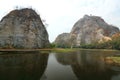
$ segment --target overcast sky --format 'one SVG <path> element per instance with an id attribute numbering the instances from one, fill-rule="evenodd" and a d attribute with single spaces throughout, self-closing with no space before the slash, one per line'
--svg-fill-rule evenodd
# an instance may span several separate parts
<path id="1" fill-rule="evenodd" d="M 81 18 L 86 14 L 90 15 L 91 14 L 93 15 L 102 17 L 107 23 L 114 25 L 118 27 L 120 27 L 120 0 L 0 0 L 0 19 L 12 10 L 17 8 L 16 7 L 16 6 L 24 8 L 29 7 L 31 7 L 36 10 L 39 15 L 40 13 L 41 18 L 46 20 L 46 23 L 49 24 L 47 28 L 47 30 L 49 34 L 49 39 L 51 42 L 54 41 L 57 36 L 58 35 L 64 32 L 70 32 L 75 22 L 79 20 Z"/>

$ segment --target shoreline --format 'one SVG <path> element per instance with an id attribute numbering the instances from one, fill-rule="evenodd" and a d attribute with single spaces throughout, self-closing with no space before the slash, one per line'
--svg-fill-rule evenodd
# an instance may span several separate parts
<path id="1" fill-rule="evenodd" d="M 0 52 L 10 52 L 19 51 L 17 52 L 24 51 L 26 52 L 31 51 L 46 51 L 59 52 L 71 52 L 79 50 L 85 50 L 98 51 L 120 51 L 120 50 L 110 49 L 91 49 L 77 48 L 71 48 L 73 49 L 69 48 L 47 48 L 41 49 L 43 48 L 39 49 L 0 49 Z"/>

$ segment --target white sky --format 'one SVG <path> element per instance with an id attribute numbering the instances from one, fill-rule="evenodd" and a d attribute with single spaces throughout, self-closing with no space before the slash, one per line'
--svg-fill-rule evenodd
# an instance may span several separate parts
<path id="1" fill-rule="evenodd" d="M 49 24 L 47 28 L 47 30 L 49 34 L 49 39 L 51 42 L 55 40 L 56 37 L 60 34 L 64 32 L 70 32 L 75 22 L 79 20 L 81 18 L 86 14 L 90 15 L 91 14 L 93 15 L 102 17 L 107 23 L 114 25 L 118 27 L 120 27 L 120 0 L 0 0 L 0 19 L 12 10 L 16 8 L 16 6 L 24 8 L 28 7 L 32 7 L 34 9 L 40 14 L 41 18 L 46 20 L 46 24 L 47 23 Z"/>

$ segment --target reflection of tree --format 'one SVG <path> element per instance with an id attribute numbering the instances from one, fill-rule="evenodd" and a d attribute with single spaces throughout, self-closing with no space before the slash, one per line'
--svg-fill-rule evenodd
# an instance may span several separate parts
<path id="1" fill-rule="evenodd" d="M 81 54 L 80 54 L 76 56 L 80 56 L 82 57 L 78 59 L 76 63 L 78 64 L 74 64 L 70 66 L 72 67 L 74 73 L 75 73 L 78 79 L 83 80 L 110 80 L 112 76 L 114 73 L 114 71 L 110 69 L 111 68 L 107 66 L 104 61 L 105 56 L 102 54 L 98 52 L 94 54 L 94 52 L 91 53 L 87 51 L 81 51 Z M 81 62 L 78 61 L 80 60 Z"/>
<path id="2" fill-rule="evenodd" d="M 40 80 L 40 78 L 44 72 L 45 69 L 47 65 L 48 54 L 42 54 L 38 52 L 8 52 L 9 54 L 10 55 L 3 53 L 5 55 L 0 55 L 0 80 Z M 16 54 L 13 54 L 14 53 Z"/>

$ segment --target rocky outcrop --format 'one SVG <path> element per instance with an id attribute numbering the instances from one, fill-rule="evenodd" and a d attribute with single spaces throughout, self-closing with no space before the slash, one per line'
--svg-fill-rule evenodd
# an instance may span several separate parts
<path id="1" fill-rule="evenodd" d="M 0 23 L 0 47 L 3 48 L 43 48 L 48 46 L 49 45 L 48 34 L 45 27 L 44 26 L 41 20 L 39 15 L 33 10 L 32 9 L 24 8 L 26 9 L 14 10 L 12 11 L 4 17 L 3 18 Z"/>
<path id="2" fill-rule="evenodd" d="M 120 31 L 119 30 L 117 27 L 107 24 L 102 18 L 101 18 L 97 16 L 91 16 L 85 15 L 83 18 L 76 22 L 71 31 L 70 34 L 72 34 L 76 35 L 76 45 L 80 46 L 78 45 L 83 44 L 89 44 L 95 42 L 100 42 L 106 39 L 109 40 L 111 39 L 107 39 L 110 37 L 114 34 Z"/>
<path id="3" fill-rule="evenodd" d="M 64 42 L 71 42 L 72 45 L 76 46 L 80 46 L 82 44 L 89 44 L 97 42 L 102 42 L 107 41 L 112 39 L 110 37 L 114 34 L 120 31 L 119 30 L 117 27 L 107 24 L 101 17 L 95 16 L 91 16 L 85 15 L 85 16 L 76 22 L 71 31 L 69 34 L 70 39 L 67 41 Z M 59 35 L 57 38 L 58 39 Z M 56 40 L 58 41 L 60 40 Z"/>
<path id="4" fill-rule="evenodd" d="M 63 33 L 59 35 L 58 36 L 54 42 L 56 45 L 57 43 L 57 47 L 65 47 L 70 46 L 70 34 L 68 33 Z"/>

